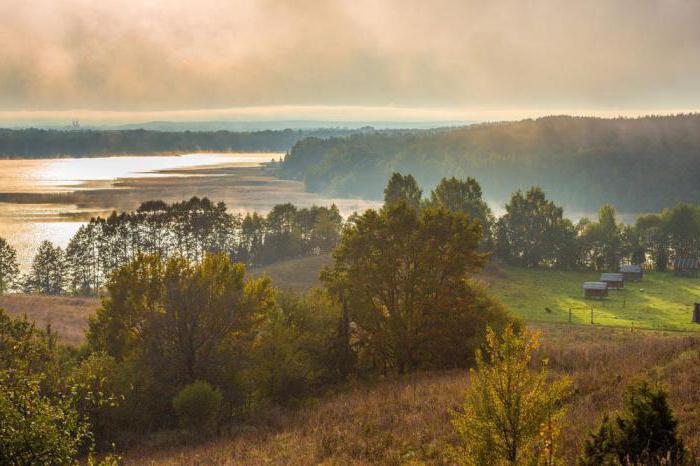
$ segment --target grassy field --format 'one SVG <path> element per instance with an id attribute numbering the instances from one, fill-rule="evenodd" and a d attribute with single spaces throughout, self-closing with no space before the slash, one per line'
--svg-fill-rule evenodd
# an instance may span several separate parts
<path id="1" fill-rule="evenodd" d="M 676 277 L 671 273 L 646 273 L 641 282 L 627 282 L 624 289 L 619 291 L 611 290 L 608 299 L 584 299 L 581 286 L 584 281 L 596 281 L 599 277 L 599 273 L 524 269 L 507 267 L 491 267 L 479 277 L 490 286 L 491 292 L 515 314 L 529 321 L 541 322 L 568 323 L 571 308 L 571 323 L 591 325 L 591 308 L 595 325 L 614 326 L 664 330 L 700 331 L 700 325 L 691 322 L 693 303 L 700 302 L 700 279 Z M 290 260 L 251 270 L 252 275 L 268 274 L 276 286 L 303 291 L 319 284 L 318 275 L 322 267 L 329 264 L 331 260 L 329 256 L 316 256 Z"/>
<path id="2" fill-rule="evenodd" d="M 546 270 L 530 270 L 511 267 L 506 267 L 487 277 L 492 291 L 513 313 L 530 321 L 568 322 L 570 308 L 573 323 L 591 324 L 591 308 L 593 312 L 593 320 L 596 325 L 617 326 L 652 329 L 679 330 L 700 330 L 700 325 L 691 322 L 693 303 L 700 302 L 700 279 L 676 277 L 670 273 L 647 273 L 641 282 L 627 282 L 623 290 L 611 290 L 607 299 L 583 299 L 582 282 L 598 280 L 599 274 L 587 272 L 566 272 Z"/>
<path id="3" fill-rule="evenodd" d="M 319 275 L 322 268 L 330 264 L 333 261 L 329 255 L 320 255 L 293 259 L 279 262 L 266 266 L 250 269 L 249 272 L 254 276 L 268 275 L 272 280 L 273 284 L 278 287 L 298 291 L 305 291 L 316 286 L 320 286 Z"/>
<path id="4" fill-rule="evenodd" d="M 372 384 L 364 383 L 324 397 L 298 409 L 275 408 L 261 414 L 242 427 L 235 428 L 218 439 L 199 445 L 178 444 L 173 448 L 158 449 L 148 444 L 124 454 L 125 464 L 173 465 L 244 464 L 336 465 L 357 464 L 445 464 L 445 448 L 456 441 L 450 422 L 450 411 L 459 407 L 469 382 L 465 371 L 450 371 L 387 379 Z M 700 339 L 673 332 L 669 333 L 609 328 L 539 324 L 543 334 L 542 354 L 548 355 L 553 373 L 571 375 L 576 388 L 563 427 L 560 448 L 563 464 L 574 464 L 589 431 L 598 425 L 604 412 L 613 412 L 621 407 L 621 395 L 627 383 L 641 377 L 662 382 L 669 390 L 669 400 L 680 422 L 679 430 L 687 445 L 697 454 L 700 447 L 700 393 L 697 389 L 700 383 Z"/>
<path id="5" fill-rule="evenodd" d="M 96 311 L 100 304 L 98 298 L 63 296 L 49 296 L 12 294 L 10 295 L 0 295 L 0 309 L 4 309 L 10 316 L 25 316 L 36 324 L 38 328 L 44 329 L 50 324 L 53 331 L 57 333 L 64 344 L 79 345 L 84 339 L 84 331 L 87 326 L 88 317 Z"/>

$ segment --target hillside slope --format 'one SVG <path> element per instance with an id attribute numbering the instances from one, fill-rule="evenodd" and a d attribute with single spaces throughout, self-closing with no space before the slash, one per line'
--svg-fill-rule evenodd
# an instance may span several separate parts
<path id="1" fill-rule="evenodd" d="M 283 172 L 286 176 L 306 181 L 307 189 L 338 194 L 379 198 L 391 171 L 412 173 L 428 191 L 444 176 L 473 176 L 483 185 L 486 198 L 500 202 L 514 191 L 538 184 L 556 201 L 576 210 L 596 211 L 601 204 L 610 203 L 625 213 L 655 211 L 681 202 L 699 202 L 700 195 L 700 114 L 684 115 L 630 119 L 610 119 L 557 116 L 514 122 L 492 123 L 438 131 L 431 130 L 402 133 L 377 132 L 323 140 L 309 137 L 297 143 L 284 161 Z"/>
<path id="2" fill-rule="evenodd" d="M 444 464 L 446 447 L 455 442 L 448 412 L 460 406 L 468 380 L 466 374 L 462 371 L 423 374 L 402 379 L 390 379 L 374 384 L 359 384 L 350 390 L 326 397 L 317 403 L 298 409 L 276 409 L 216 441 L 196 446 L 181 446 L 158 451 L 147 447 L 125 453 L 125 464 L 173 465 L 236 464 L 344 465 L 349 464 Z M 623 386 L 639 376 L 661 381 L 670 389 L 670 401 L 680 421 L 680 432 L 689 448 L 700 448 L 700 395 L 695 388 L 700 381 L 700 340 L 691 337 L 574 326 L 543 326 L 543 350 L 550 357 L 550 366 L 555 373 L 572 375 L 577 390 L 564 423 L 561 447 L 564 464 L 573 464 L 589 431 L 599 423 L 602 414 L 620 408 Z"/>

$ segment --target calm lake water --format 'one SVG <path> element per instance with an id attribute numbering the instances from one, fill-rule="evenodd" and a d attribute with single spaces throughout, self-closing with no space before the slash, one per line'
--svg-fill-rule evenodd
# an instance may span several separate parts
<path id="1" fill-rule="evenodd" d="M 143 201 L 153 198 L 180 200 L 192 195 L 209 196 L 214 200 L 225 200 L 231 210 L 239 212 L 251 210 L 265 211 L 276 203 L 291 202 L 301 205 L 337 203 L 345 215 L 377 204 L 360 200 L 330 199 L 304 192 L 301 183 L 277 180 L 271 177 L 251 176 L 246 170 L 284 155 L 276 153 L 214 154 L 209 153 L 174 156 L 133 156 L 78 159 L 16 160 L 0 160 L 0 194 L 12 193 L 22 199 L 0 202 L 0 235 L 16 248 L 22 269 L 26 271 L 39 243 L 47 238 L 64 248 L 85 219 L 75 216 L 106 212 L 124 204 L 124 199 Z M 44 193 L 55 194 L 76 193 L 87 193 L 86 199 L 95 199 L 93 203 L 80 201 L 73 203 L 55 200 L 38 204 L 31 200 L 31 196 Z M 220 173 L 212 185 L 210 169 L 229 169 L 223 178 Z M 234 172 L 239 168 L 243 170 L 240 175 Z"/>

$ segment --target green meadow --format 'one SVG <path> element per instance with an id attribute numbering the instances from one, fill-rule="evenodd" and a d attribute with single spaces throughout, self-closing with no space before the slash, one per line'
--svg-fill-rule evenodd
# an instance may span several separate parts
<path id="1" fill-rule="evenodd" d="M 600 274 L 591 272 L 561 271 L 504 267 L 493 279 L 489 280 L 492 292 L 516 315 L 530 321 L 569 322 L 569 313 L 571 309 L 571 323 L 591 325 L 591 308 L 595 325 L 615 326 L 665 330 L 700 330 L 700 324 L 691 323 L 693 303 L 700 302 L 700 279 L 677 277 L 670 273 L 649 272 L 638 282 L 626 282 L 623 290 L 610 290 L 608 299 L 587 299 L 583 297 L 582 285 L 583 281 L 596 281 Z"/>

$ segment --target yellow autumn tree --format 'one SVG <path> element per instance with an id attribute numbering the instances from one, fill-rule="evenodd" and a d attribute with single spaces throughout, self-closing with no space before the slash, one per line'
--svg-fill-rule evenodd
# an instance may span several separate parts
<path id="1" fill-rule="evenodd" d="M 452 421 L 461 444 L 451 451 L 452 459 L 459 464 L 472 465 L 556 465 L 556 444 L 561 419 L 565 412 L 565 401 L 571 384 L 568 378 L 553 380 L 548 374 L 546 358 L 537 367 L 533 367 L 533 356 L 539 345 L 538 335 L 524 331 L 518 333 L 512 326 L 508 326 L 500 338 L 492 329 L 488 329 L 485 354 L 478 350 L 476 356 L 476 370 L 470 370 L 470 383 L 463 409 L 452 414 Z"/>

